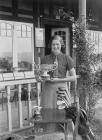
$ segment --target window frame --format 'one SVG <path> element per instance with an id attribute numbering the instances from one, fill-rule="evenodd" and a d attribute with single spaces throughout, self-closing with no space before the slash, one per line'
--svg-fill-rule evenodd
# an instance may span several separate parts
<path id="1" fill-rule="evenodd" d="M 31 27 L 31 38 L 30 36 L 31 40 L 31 47 L 32 59 L 31 57 L 32 61 L 32 70 L 30 71 L 34 71 L 34 24 L 32 23 L 20 22 L 14 21 L 4 20 L 0 20 L 0 25 L 2 23 L 6 23 L 6 25 L 9 24 L 11 25 L 12 35 L 11 34 L 12 42 L 12 61 L 13 65 L 12 63 L 14 72 L 15 70 L 18 71 L 18 61 L 17 54 L 17 50 L 16 46 L 17 48 L 16 41 L 16 26 L 18 25 L 23 26 L 21 25 L 26 25 L 26 29 L 27 27 Z M 0 27 L 0 31 L 1 33 L 1 29 Z M 27 33 L 26 34 L 27 36 Z"/>

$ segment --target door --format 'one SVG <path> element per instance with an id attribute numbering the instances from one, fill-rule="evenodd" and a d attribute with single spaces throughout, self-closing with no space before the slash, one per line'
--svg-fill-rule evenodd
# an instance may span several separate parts
<path id="1" fill-rule="evenodd" d="M 68 55 L 70 55 L 70 33 L 69 28 L 53 28 L 51 31 L 51 35 L 59 35 L 63 38 L 64 44 L 65 45 L 64 52 Z"/>

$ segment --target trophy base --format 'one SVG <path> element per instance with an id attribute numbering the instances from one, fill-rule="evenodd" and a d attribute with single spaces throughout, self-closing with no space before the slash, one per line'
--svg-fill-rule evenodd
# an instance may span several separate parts
<path id="1" fill-rule="evenodd" d="M 44 79 L 45 80 L 50 80 L 50 76 L 49 75 L 47 76 L 41 76 L 42 80 Z"/>
<path id="2" fill-rule="evenodd" d="M 35 120 L 41 120 L 42 118 L 41 114 L 36 114 L 33 116 Z"/>

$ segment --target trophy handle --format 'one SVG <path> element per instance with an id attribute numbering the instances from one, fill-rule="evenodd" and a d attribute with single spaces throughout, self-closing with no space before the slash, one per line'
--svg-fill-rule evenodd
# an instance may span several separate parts
<path id="1" fill-rule="evenodd" d="M 53 64 L 51 68 L 51 70 L 55 70 L 58 66 L 55 64 Z"/>
<path id="2" fill-rule="evenodd" d="M 40 64 L 34 64 L 34 69 L 36 70 L 40 70 Z"/>

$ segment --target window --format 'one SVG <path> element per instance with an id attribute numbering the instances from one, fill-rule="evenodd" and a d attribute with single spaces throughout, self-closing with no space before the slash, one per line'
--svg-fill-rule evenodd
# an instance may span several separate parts
<path id="1" fill-rule="evenodd" d="M 94 64 L 94 67 L 92 64 L 92 68 L 91 66 L 93 72 L 100 71 L 102 71 L 102 32 L 101 31 L 87 30 L 87 35 L 89 43 L 92 45 L 93 52 L 97 57 L 97 63 Z"/>
<path id="2" fill-rule="evenodd" d="M 87 34 L 89 42 L 92 44 L 93 44 L 94 48 L 94 52 L 97 54 L 102 54 L 102 32 L 101 31 L 87 30 Z"/>
<path id="3" fill-rule="evenodd" d="M 28 23 L 14 22 L 8 21 L 4 21 L 0 20 L 0 54 L 0 72 L 11 72 L 15 69 L 17 69 L 19 71 L 28 71 L 32 70 L 32 64 L 34 60 L 34 53 L 33 36 L 33 24 Z"/>

